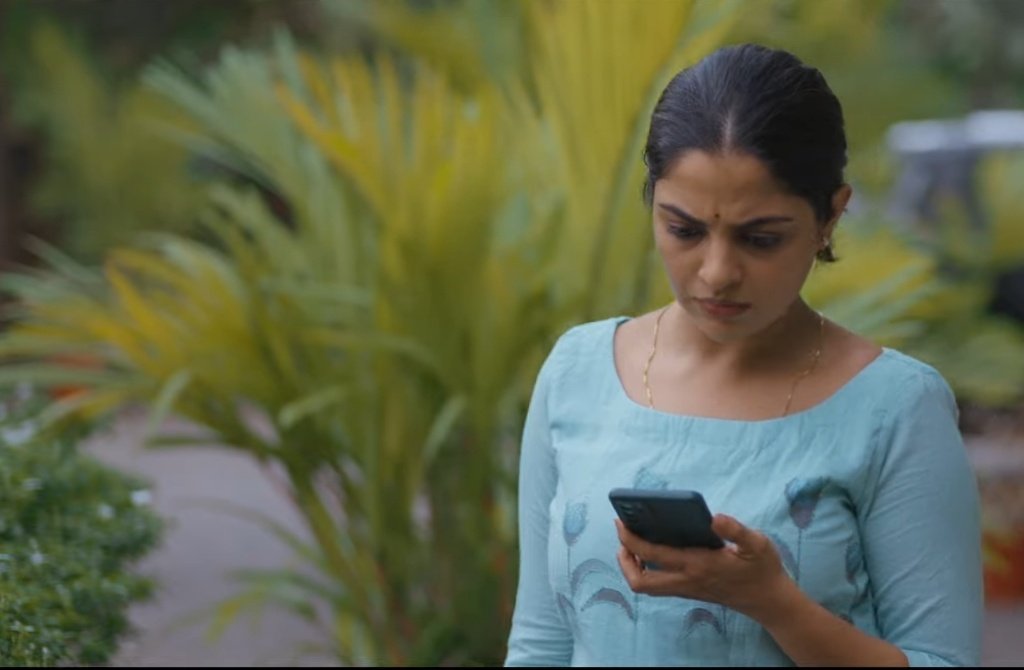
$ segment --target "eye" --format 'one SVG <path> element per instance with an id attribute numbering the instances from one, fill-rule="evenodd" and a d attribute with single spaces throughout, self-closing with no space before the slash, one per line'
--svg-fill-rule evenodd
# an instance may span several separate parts
<path id="1" fill-rule="evenodd" d="M 751 246 L 757 249 L 769 249 L 778 245 L 781 240 L 781 237 L 777 235 L 765 234 L 746 235 L 745 241 Z"/>
<path id="2" fill-rule="evenodd" d="M 698 227 L 686 225 L 674 224 L 669 224 L 668 229 L 670 233 L 678 238 L 685 240 L 691 240 L 696 239 L 703 235 L 704 233 L 703 229 Z"/>

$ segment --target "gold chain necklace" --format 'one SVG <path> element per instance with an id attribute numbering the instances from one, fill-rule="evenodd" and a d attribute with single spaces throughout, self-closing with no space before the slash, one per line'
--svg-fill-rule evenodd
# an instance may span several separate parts
<path id="1" fill-rule="evenodd" d="M 819 332 L 818 345 L 813 354 L 813 359 L 811 365 L 797 376 L 794 380 L 790 390 L 781 416 L 787 416 L 792 399 L 799 382 L 815 370 L 820 359 L 822 351 L 825 321 L 823 314 L 818 313 L 819 321 Z M 658 337 L 661 319 L 671 305 L 667 305 L 659 313 L 655 322 L 652 345 L 651 350 L 643 369 L 643 381 L 648 407 L 654 409 L 652 392 L 649 383 L 649 375 L 650 367 L 656 353 Z"/>

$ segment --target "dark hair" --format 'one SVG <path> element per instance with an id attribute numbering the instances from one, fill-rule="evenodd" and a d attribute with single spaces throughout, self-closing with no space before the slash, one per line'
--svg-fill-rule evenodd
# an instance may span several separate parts
<path id="1" fill-rule="evenodd" d="M 832 197 L 842 183 L 847 149 L 841 105 L 818 69 L 806 65 L 789 52 L 752 44 L 720 48 L 692 66 L 679 72 L 664 89 L 653 111 L 644 156 L 647 172 L 643 198 L 648 205 L 652 204 L 654 185 L 684 152 L 695 149 L 713 153 L 734 151 L 758 157 L 787 189 L 810 203 L 820 224 L 833 218 Z M 819 255 L 819 260 L 835 261 L 830 243 Z"/>

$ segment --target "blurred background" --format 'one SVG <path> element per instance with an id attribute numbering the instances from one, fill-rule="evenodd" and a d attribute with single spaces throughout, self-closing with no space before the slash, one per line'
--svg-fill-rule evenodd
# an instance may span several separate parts
<path id="1" fill-rule="evenodd" d="M 982 491 L 985 529 L 986 664 L 1017 665 L 1024 656 L 1024 294 L 1024 3 L 1013 0 L 642 0 L 0 0 L 0 594 L 0 661 L 5 665 L 252 665 L 330 663 L 349 665 L 493 665 L 502 662 L 516 580 L 515 491 L 519 432 L 538 365 L 562 330 L 581 321 L 646 311 L 671 299 L 647 234 L 640 157 L 650 109 L 672 74 L 722 45 L 751 40 L 790 50 L 822 70 L 845 106 L 855 198 L 836 238 L 841 262 L 813 273 L 805 297 L 832 320 L 938 367 L 957 393 L 963 433 Z"/>

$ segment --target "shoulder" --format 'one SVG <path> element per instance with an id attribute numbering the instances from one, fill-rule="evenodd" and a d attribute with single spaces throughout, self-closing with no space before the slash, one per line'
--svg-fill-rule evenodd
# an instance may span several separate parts
<path id="1" fill-rule="evenodd" d="M 934 428 L 942 426 L 945 431 L 958 433 L 959 409 L 954 392 L 942 374 L 932 365 L 899 350 L 887 347 L 866 370 L 864 382 L 859 388 L 863 400 L 876 418 L 875 428 L 883 442 L 894 437 L 920 431 L 925 424 Z"/>
<path id="2" fill-rule="evenodd" d="M 649 339 L 660 309 L 634 317 L 622 315 L 583 323 L 570 327 L 559 337 L 552 350 L 551 357 L 559 360 L 578 361 L 582 359 L 607 360 L 618 348 L 630 351 L 641 345 L 648 346 Z"/>
<path id="3" fill-rule="evenodd" d="M 950 495 L 971 486 L 973 472 L 959 426 L 959 411 L 953 391 L 938 370 L 917 358 L 893 349 L 886 349 L 880 384 L 877 388 L 875 402 L 884 418 L 876 427 L 871 458 L 866 474 L 876 495 L 883 495 L 885 490 L 895 495 L 934 486 Z"/>
<path id="4" fill-rule="evenodd" d="M 596 346 L 602 342 L 611 342 L 615 332 L 620 323 L 625 323 L 623 329 L 630 324 L 629 318 L 624 316 L 618 316 L 599 320 L 582 323 L 570 327 L 560 335 L 551 351 L 551 357 L 560 359 L 576 357 L 582 354 L 596 354 Z"/>
<path id="5" fill-rule="evenodd" d="M 837 339 L 837 355 L 832 367 L 839 378 L 849 380 L 861 375 L 865 377 L 868 393 L 877 405 L 891 413 L 893 409 L 911 407 L 923 401 L 955 405 L 953 393 L 943 375 L 931 365 L 913 356 L 894 348 L 884 347 L 840 327 Z"/>
<path id="6" fill-rule="evenodd" d="M 618 328 L 618 338 L 629 343 L 634 342 L 639 339 L 649 340 L 651 334 L 658 318 L 664 308 L 657 309 L 635 317 L 616 317 L 610 320 L 617 324 L 622 323 Z"/>
<path id="7" fill-rule="evenodd" d="M 894 349 L 885 349 L 888 373 L 891 381 L 889 394 L 894 405 L 905 410 L 922 409 L 932 406 L 956 412 L 956 401 L 954 393 L 944 376 L 933 366 L 901 351 Z"/>
<path id="8" fill-rule="evenodd" d="M 620 323 L 629 320 L 624 316 L 617 316 L 573 325 L 562 332 L 553 345 L 542 367 L 541 374 L 551 384 L 560 385 L 568 378 L 599 369 L 602 362 L 611 355 L 616 329 Z"/>
<path id="9" fill-rule="evenodd" d="M 883 363 L 882 368 L 883 376 L 887 385 L 892 391 L 892 395 L 911 398 L 922 395 L 952 393 L 947 381 L 935 367 L 915 357 L 897 349 L 889 348 L 884 348 L 880 356 Z"/>

